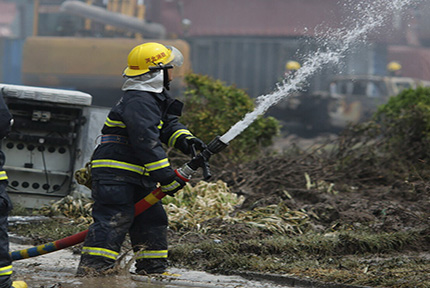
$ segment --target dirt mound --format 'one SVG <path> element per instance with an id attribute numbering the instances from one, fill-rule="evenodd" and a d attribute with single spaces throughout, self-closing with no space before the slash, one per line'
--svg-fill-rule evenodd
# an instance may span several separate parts
<path id="1" fill-rule="evenodd" d="M 305 143 L 301 143 L 299 138 L 284 140 L 283 147 L 289 147 L 292 153 L 286 153 L 266 156 L 251 162 L 234 166 L 225 166 L 217 169 L 216 176 L 228 184 L 232 192 L 245 196 L 246 200 L 239 209 L 252 209 L 273 204 L 286 203 L 290 209 L 304 211 L 311 216 L 314 229 L 326 230 L 338 226 L 366 225 L 378 232 L 388 232 L 430 229 L 430 184 L 424 179 L 413 177 L 395 179 L 396 172 L 390 172 L 391 166 L 386 164 L 383 168 L 373 167 L 371 162 L 357 162 L 349 167 L 344 167 L 340 171 L 338 165 L 339 155 L 334 155 L 329 147 L 335 146 L 340 139 L 317 139 L 309 146 L 309 139 L 304 139 Z M 425 244 L 426 249 L 430 249 L 430 242 Z M 307 147 L 306 151 L 296 147 Z M 418 176 L 421 171 L 415 171 Z"/>

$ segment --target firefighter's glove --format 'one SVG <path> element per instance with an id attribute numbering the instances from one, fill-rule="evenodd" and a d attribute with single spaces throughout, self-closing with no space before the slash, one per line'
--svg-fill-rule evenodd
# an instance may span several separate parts
<path id="1" fill-rule="evenodd" d="M 81 185 L 83 185 L 90 189 L 91 189 L 92 180 L 91 173 L 91 162 L 87 162 L 84 168 L 78 169 L 80 170 L 75 171 L 74 177 L 77 183 Z"/>
<path id="2" fill-rule="evenodd" d="M 192 147 L 194 146 L 196 150 L 202 151 L 206 148 L 206 144 L 200 139 L 194 136 L 186 136 L 188 137 L 184 137 L 178 141 L 177 148 L 179 148 L 183 153 L 188 155 L 191 154 L 193 148 Z"/>
<path id="3" fill-rule="evenodd" d="M 175 170 L 175 175 L 171 177 L 170 177 L 165 181 L 160 182 L 161 186 L 161 191 L 166 194 L 173 197 L 175 193 L 183 188 L 189 180 L 182 176 Z"/>

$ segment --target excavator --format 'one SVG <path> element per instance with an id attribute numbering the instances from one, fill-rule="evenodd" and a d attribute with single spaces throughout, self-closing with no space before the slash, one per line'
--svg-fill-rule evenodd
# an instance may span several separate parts
<path id="1" fill-rule="evenodd" d="M 23 45 L 21 75 L 23 84 L 35 86 L 76 90 L 91 94 L 93 98 L 93 105 L 108 106 L 114 105 L 120 96 L 120 89 L 123 82 L 122 72 L 127 62 L 127 56 L 132 48 L 145 42 L 157 42 L 178 48 L 184 55 L 184 65 L 175 70 L 177 80 L 171 85 L 172 94 L 179 93 L 183 90 L 182 80 L 184 75 L 190 71 L 190 47 L 186 41 L 179 39 L 166 39 L 166 29 L 160 24 L 146 21 L 144 0 L 88 0 L 84 1 L 70 0 L 34 0 L 32 37 L 27 37 Z"/>

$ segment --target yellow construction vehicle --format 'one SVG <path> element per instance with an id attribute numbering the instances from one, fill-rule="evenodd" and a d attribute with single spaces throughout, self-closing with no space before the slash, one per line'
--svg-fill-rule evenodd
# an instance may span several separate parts
<path id="1" fill-rule="evenodd" d="M 74 0 L 34 0 L 33 36 L 26 38 L 23 46 L 21 74 L 22 78 L 22 84 L 36 86 L 78 90 L 91 94 L 93 98 L 93 105 L 112 106 L 121 95 L 120 90 L 123 80 L 121 73 L 127 64 L 127 55 L 133 47 L 142 43 L 155 41 L 167 45 L 175 46 L 184 54 L 184 65 L 175 70 L 177 80 L 171 85 L 172 93 L 180 92 L 182 76 L 190 71 L 190 48 L 186 41 L 178 39 L 166 39 L 164 27 L 159 24 L 145 21 L 144 16 L 145 7 L 142 0 L 111 0 L 107 1 L 97 0 L 78 1 Z"/>

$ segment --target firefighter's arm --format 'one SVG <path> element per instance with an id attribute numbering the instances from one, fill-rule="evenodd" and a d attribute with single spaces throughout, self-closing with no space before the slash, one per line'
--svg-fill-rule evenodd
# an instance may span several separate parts
<path id="1" fill-rule="evenodd" d="M 206 146 L 204 142 L 200 139 L 195 136 L 182 124 L 178 120 L 177 116 L 169 116 L 163 126 L 160 132 L 161 134 L 160 139 L 166 144 L 170 147 L 174 147 L 180 150 L 185 154 L 191 154 L 193 144 L 196 149 L 200 151 L 204 150 Z"/>

